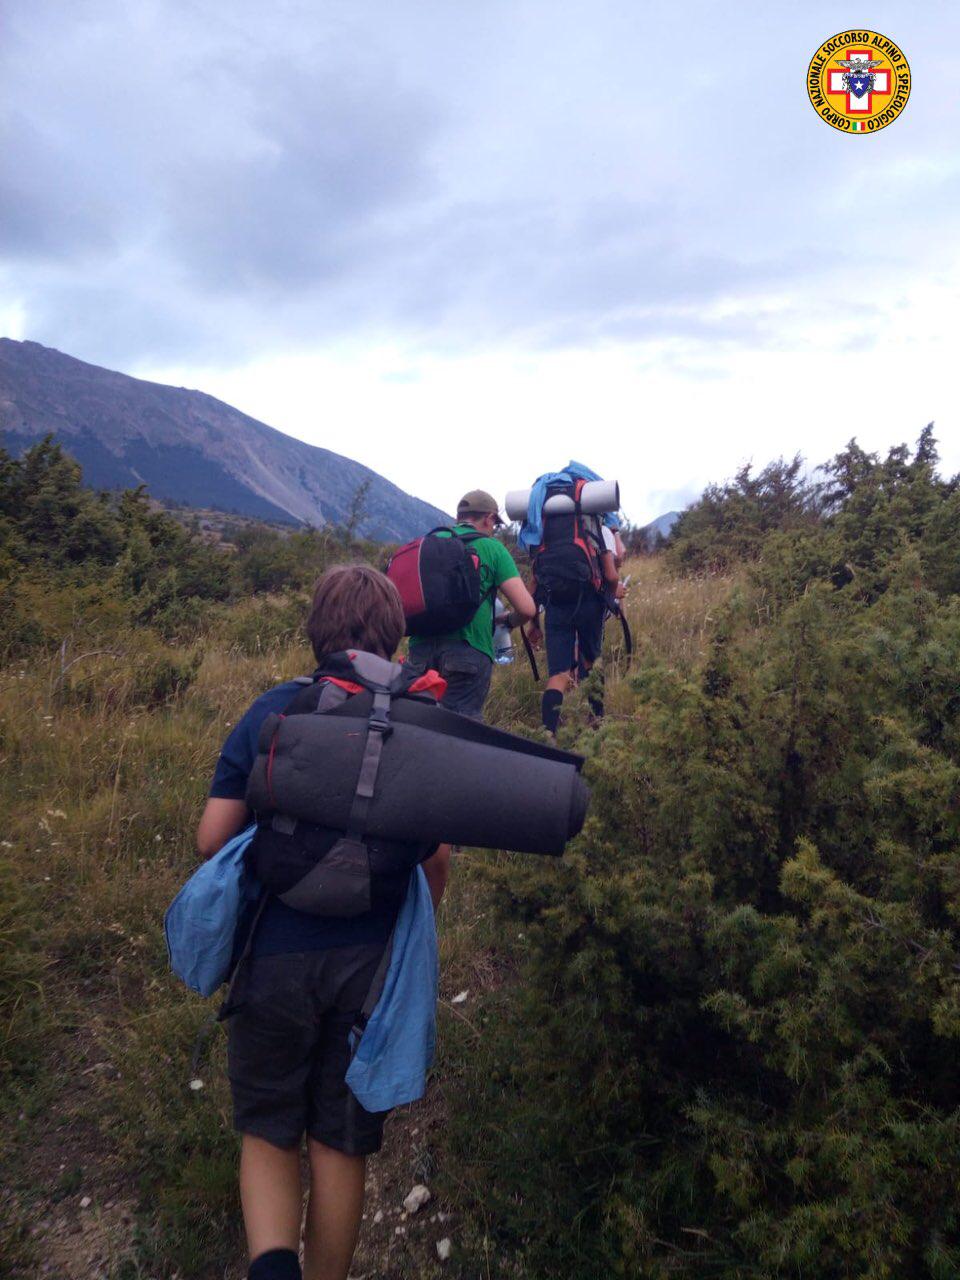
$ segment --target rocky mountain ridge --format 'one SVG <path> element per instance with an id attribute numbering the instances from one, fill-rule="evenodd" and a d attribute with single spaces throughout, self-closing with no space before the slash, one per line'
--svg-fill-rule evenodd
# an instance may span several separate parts
<path id="1" fill-rule="evenodd" d="M 332 451 L 290 437 L 203 392 L 153 383 L 89 364 L 37 343 L 0 338 L 0 443 L 15 455 L 49 433 L 83 465 L 85 481 L 95 488 L 115 489 L 145 484 L 153 498 L 181 505 L 223 510 L 270 521 L 320 526 L 347 523 L 360 493 L 363 507 L 355 532 L 381 541 L 403 541 L 449 519 L 445 513 L 409 494 L 366 466 Z"/>

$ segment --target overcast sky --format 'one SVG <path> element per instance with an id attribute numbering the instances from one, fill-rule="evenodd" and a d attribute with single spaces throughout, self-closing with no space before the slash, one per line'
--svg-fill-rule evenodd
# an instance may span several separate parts
<path id="1" fill-rule="evenodd" d="M 800 452 L 816 464 L 856 437 L 872 450 L 912 439 L 934 418 L 946 472 L 960 469 L 957 349 L 960 222 L 960 5 L 792 3 L 596 0 L 0 0 L 0 331 L 143 377 L 204 389 L 284 431 L 360 459 L 408 490 L 449 509 L 464 490 L 480 485 L 499 495 L 575 457 L 620 480 L 626 514 L 640 523 L 685 502 L 744 463 Z M 901 117 L 877 135 L 845 136 L 819 121 L 804 92 L 807 62 L 831 34 L 864 21 L 899 43 L 913 69 L 913 96 Z"/>

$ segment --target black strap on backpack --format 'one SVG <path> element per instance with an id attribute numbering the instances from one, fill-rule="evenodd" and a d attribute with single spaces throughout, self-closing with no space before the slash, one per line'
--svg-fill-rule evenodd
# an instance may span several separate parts
<path id="1" fill-rule="evenodd" d="M 612 593 L 604 593 L 603 598 L 606 609 L 609 614 L 618 618 L 622 629 L 624 641 L 624 650 L 628 660 L 632 656 L 633 650 L 632 636 L 626 616 L 619 602 Z"/>
<path id="2" fill-rule="evenodd" d="M 479 539 L 490 536 L 479 530 L 473 530 L 468 533 L 461 533 L 456 530 L 451 530 L 452 535 L 468 546 Z M 482 593 L 478 609 L 482 607 L 488 600 L 492 601 L 495 596 L 498 588 L 495 581 L 486 592 Z"/>
<path id="3" fill-rule="evenodd" d="M 243 948 L 234 965 L 223 1000 L 215 1019 L 217 1022 L 224 1021 L 234 1014 L 240 1007 L 236 997 L 240 976 L 244 972 L 251 953 L 255 934 L 270 895 L 262 891 L 253 917 L 249 926 Z M 194 1049 L 195 1064 L 192 1068 L 192 1074 L 196 1075 L 196 1065 L 201 1045 L 199 1039 Z"/>
<path id="4" fill-rule="evenodd" d="M 338 902 L 355 902 L 357 894 L 363 891 L 357 882 L 356 867 L 368 859 L 364 838 L 367 817 L 374 792 L 384 740 L 391 735 L 390 712 L 391 692 L 384 688 L 375 688 L 368 720 L 366 739 L 355 791 L 344 836 L 340 838 L 326 856 L 319 860 L 310 872 L 288 890 L 278 895 L 281 901 L 295 910 L 311 910 L 321 882 L 333 906 Z M 369 872 L 368 868 L 366 893 L 369 898 Z"/>
<path id="5" fill-rule="evenodd" d="M 348 1037 L 351 1060 L 356 1052 L 370 1018 L 383 992 L 392 956 L 394 938 L 396 927 L 396 922 L 391 931 L 364 1001 Z"/>
<path id="6" fill-rule="evenodd" d="M 533 648 L 524 628 L 521 626 L 520 630 L 523 643 L 530 665 L 532 673 L 535 683 L 539 683 L 540 675 Z"/>

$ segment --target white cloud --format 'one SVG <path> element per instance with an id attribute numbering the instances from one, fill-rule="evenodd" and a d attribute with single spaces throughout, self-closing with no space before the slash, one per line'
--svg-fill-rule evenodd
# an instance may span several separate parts
<path id="1" fill-rule="evenodd" d="M 818 462 L 854 435 L 879 450 L 937 419 L 946 467 L 960 467 L 950 333 L 960 291 L 957 139 L 960 100 L 936 89 L 952 82 L 958 20 L 953 8 L 876 4 L 870 21 L 896 38 L 911 60 L 917 87 L 903 117 L 876 137 L 845 138 L 818 121 L 804 97 L 805 64 L 818 44 L 848 18 L 827 2 L 774 11 L 756 0 L 724 10 L 704 0 L 666 8 L 602 0 L 416 4 L 227 0 L 169 6 L 156 0 L 80 0 L 69 8 L 24 7 L 13 15 L 0 69 L 0 130 L 8 163 L 0 170 L 0 267 L 6 286 L 5 328 L 99 363 L 206 389 L 274 425 L 347 453 L 442 506 L 476 483 L 500 492 L 576 454 L 602 471 L 620 473 L 630 515 L 646 520 L 664 497 L 730 474 L 741 461 L 800 451 Z"/>

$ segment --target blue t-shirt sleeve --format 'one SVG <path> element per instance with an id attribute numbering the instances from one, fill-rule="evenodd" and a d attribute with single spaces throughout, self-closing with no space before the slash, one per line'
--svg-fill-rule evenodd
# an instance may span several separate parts
<path id="1" fill-rule="evenodd" d="M 256 758 L 260 729 L 267 716 L 273 712 L 281 712 L 301 687 L 295 682 L 286 682 L 262 695 L 253 703 L 233 729 L 223 745 L 215 770 L 209 793 L 211 798 L 244 799 L 249 776 Z"/>
<path id="2" fill-rule="evenodd" d="M 212 798 L 244 799 L 247 781 L 255 759 L 256 741 L 254 737 L 251 751 L 251 737 L 244 722 L 246 716 L 234 728 L 223 745 L 215 770 L 209 793 Z"/>

